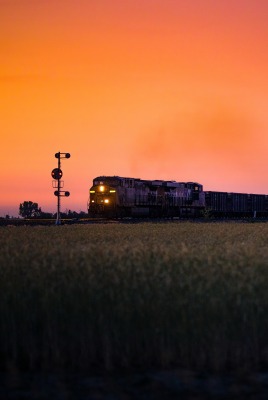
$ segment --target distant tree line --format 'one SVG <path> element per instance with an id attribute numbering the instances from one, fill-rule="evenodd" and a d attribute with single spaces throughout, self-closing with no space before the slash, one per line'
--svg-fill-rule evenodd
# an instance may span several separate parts
<path id="1" fill-rule="evenodd" d="M 19 215 L 24 218 L 38 218 L 47 219 L 56 217 L 56 214 L 51 213 L 47 212 L 43 212 L 37 203 L 30 201 L 25 201 L 22 203 L 20 203 L 19 208 Z M 61 217 L 64 218 L 68 218 L 72 219 L 77 218 L 82 218 L 87 216 L 86 212 L 80 211 L 79 213 L 75 211 L 67 210 L 64 211 L 66 212 L 61 212 Z M 8 218 L 8 216 L 5 217 Z"/>

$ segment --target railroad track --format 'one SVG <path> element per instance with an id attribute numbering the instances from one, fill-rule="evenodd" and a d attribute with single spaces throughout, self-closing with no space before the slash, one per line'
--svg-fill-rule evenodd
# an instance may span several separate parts
<path id="1" fill-rule="evenodd" d="M 83 218 L 79 219 L 61 219 L 61 225 L 68 225 L 77 224 L 81 225 L 86 224 L 130 224 L 146 222 L 162 223 L 171 222 L 186 221 L 203 223 L 216 222 L 243 222 L 247 223 L 258 222 L 268 222 L 268 218 L 258 218 L 254 219 L 250 218 L 211 218 L 213 219 L 195 218 L 190 219 L 188 218 L 126 218 L 118 219 L 96 218 Z M 56 219 L 42 219 L 36 218 L 31 219 L 13 218 L 5 219 L 7 218 L 0 218 L 0 227 L 9 226 L 56 226 Z"/>
<path id="2" fill-rule="evenodd" d="M 35 218 L 31 219 L 13 218 L 5 219 L 7 218 L 1 218 L 0 221 L 0 226 L 41 226 L 39 225 L 47 226 L 51 226 L 56 225 L 56 219 L 47 219 Z M 81 219 L 61 219 L 61 225 L 81 224 L 100 223 L 118 223 L 118 221 L 116 220 L 107 219 L 103 218 L 85 218 Z"/>

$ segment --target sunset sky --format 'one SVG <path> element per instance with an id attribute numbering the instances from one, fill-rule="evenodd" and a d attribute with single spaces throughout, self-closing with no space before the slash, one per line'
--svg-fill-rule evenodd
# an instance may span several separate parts
<path id="1" fill-rule="evenodd" d="M 196 181 L 203 184 L 205 190 L 212 190 L 268 194 L 268 0 L 33 0 L 0 0 L 0 80 L 1 168 L 0 217 L 8 214 L 17 216 L 20 203 L 26 200 L 37 202 L 43 211 L 56 211 L 56 198 L 53 194 L 51 170 L 57 166 L 56 152 L 71 152 L 71 158 L 62 162 L 64 188 L 72 193 L 62 201 L 62 210 L 86 211 L 89 188 L 94 177 L 100 175 L 115 175 L 149 179 L 161 179 L 183 181 Z"/>

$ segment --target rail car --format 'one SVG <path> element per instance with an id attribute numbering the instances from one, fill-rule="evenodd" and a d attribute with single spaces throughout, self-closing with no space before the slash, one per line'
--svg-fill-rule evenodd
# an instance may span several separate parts
<path id="1" fill-rule="evenodd" d="M 268 217 L 268 195 L 253 194 L 235 193 L 221 192 L 205 191 L 205 201 L 206 209 L 212 216 L 217 217 L 261 217 Z"/>
<path id="2" fill-rule="evenodd" d="M 159 180 L 145 180 L 134 178 L 115 176 L 100 176 L 93 179 L 93 186 L 89 189 L 88 211 L 89 217 L 103 217 L 112 218 L 135 217 L 149 217 L 153 218 L 170 217 L 180 217 L 184 218 L 209 216 L 218 217 L 268 217 L 268 195 L 204 191 L 202 185 L 196 182 L 183 182 Z"/>

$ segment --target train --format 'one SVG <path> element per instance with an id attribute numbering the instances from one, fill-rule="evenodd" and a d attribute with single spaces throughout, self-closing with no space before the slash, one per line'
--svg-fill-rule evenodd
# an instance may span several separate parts
<path id="1" fill-rule="evenodd" d="M 180 218 L 223 217 L 232 217 L 236 218 L 245 217 L 268 217 L 268 195 L 211 191 L 204 191 L 202 184 L 195 182 L 179 182 L 172 180 L 168 181 L 164 180 L 145 180 L 137 178 L 133 178 L 116 176 L 99 176 L 93 179 L 93 185 L 89 188 L 88 211 L 89 217 L 119 218 L 131 217 L 170 218 L 176 217 Z"/>

